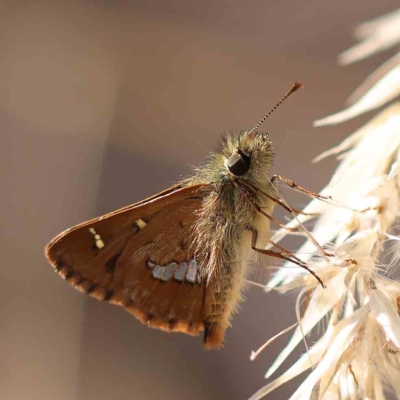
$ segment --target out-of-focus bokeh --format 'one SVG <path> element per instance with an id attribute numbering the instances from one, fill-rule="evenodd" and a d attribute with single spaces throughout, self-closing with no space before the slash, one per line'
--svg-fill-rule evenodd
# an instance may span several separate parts
<path id="1" fill-rule="evenodd" d="M 294 299 L 252 288 L 227 334 L 225 349 L 218 352 L 204 352 L 200 339 L 160 332 L 144 327 L 122 309 L 95 301 L 72 289 L 54 273 L 44 258 L 43 247 L 53 236 L 71 225 L 137 201 L 167 187 L 190 171 L 190 165 L 198 165 L 217 144 L 221 133 L 251 128 L 297 79 L 307 86 L 273 115 L 261 128 L 270 132 L 277 158 L 273 170 L 316 192 L 327 182 L 336 162 L 332 159 L 313 166 L 311 159 L 349 134 L 370 115 L 337 127 L 314 129 L 311 121 L 342 108 L 344 100 L 364 78 L 387 58 L 385 52 L 357 65 L 341 68 L 336 65 L 336 55 L 354 43 L 350 31 L 358 23 L 390 11 L 399 5 L 390 0 L 324 1 L 190 1 L 178 0 L 149 2 L 112 1 L 52 2 L 16 2 L 2 5 L 0 20 L 1 229 L 0 399 L 71 400 L 245 399 L 264 384 L 264 373 L 287 339 L 281 338 L 254 362 L 249 361 L 250 352 L 294 321 Z M 269 396 L 274 399 L 287 399 L 298 381 L 293 381 Z"/>

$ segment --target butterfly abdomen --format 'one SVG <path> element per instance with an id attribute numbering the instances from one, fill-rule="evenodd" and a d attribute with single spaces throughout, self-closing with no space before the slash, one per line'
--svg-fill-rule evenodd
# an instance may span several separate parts
<path id="1" fill-rule="evenodd" d="M 237 310 L 237 306 L 241 299 L 248 268 L 248 261 L 251 250 L 251 224 L 255 219 L 255 215 L 246 203 L 241 203 L 241 209 L 235 209 L 235 198 L 237 194 L 233 186 L 222 188 L 222 192 L 217 191 L 209 195 L 204 202 L 202 211 L 196 224 L 195 234 L 198 249 L 199 259 L 203 261 L 202 270 L 204 271 L 207 284 L 203 316 L 205 329 L 204 336 L 204 346 L 208 349 L 214 349 L 222 346 L 226 330 L 230 325 L 230 317 Z"/>
<path id="2" fill-rule="evenodd" d="M 217 262 L 215 274 L 211 278 L 206 292 L 204 312 L 204 323 L 205 327 L 204 340 L 204 344 L 207 349 L 211 349 L 218 348 L 222 346 L 226 330 L 230 325 L 231 316 L 237 311 L 238 305 L 242 298 L 243 291 L 245 284 L 245 280 L 248 270 L 248 261 L 251 250 L 250 243 L 250 232 L 242 231 L 238 232 L 237 240 L 232 242 L 232 237 L 226 245 L 232 247 L 227 251 L 227 247 L 216 248 L 213 256 L 209 262 Z"/>

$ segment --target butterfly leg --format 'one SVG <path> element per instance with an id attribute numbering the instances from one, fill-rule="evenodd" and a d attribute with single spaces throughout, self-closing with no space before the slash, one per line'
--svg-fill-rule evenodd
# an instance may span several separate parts
<path id="1" fill-rule="evenodd" d="M 274 218 L 268 214 L 264 212 L 261 208 L 249 195 L 246 190 L 250 190 L 253 194 L 258 193 L 265 196 L 269 199 L 273 201 L 278 204 L 286 210 L 296 218 L 294 209 L 287 204 L 281 199 L 275 197 L 261 190 L 249 182 L 239 179 L 238 178 L 236 183 L 237 187 L 239 187 L 247 198 L 252 204 L 255 209 L 270 220 L 281 228 L 285 229 L 292 232 L 297 232 L 300 230 L 299 227 L 289 227 L 282 224 Z M 327 257 L 332 256 L 332 254 L 328 253 L 312 238 L 311 234 L 308 235 L 314 244 L 320 251 L 323 255 Z"/>
<path id="2" fill-rule="evenodd" d="M 310 216 L 315 217 L 320 215 L 320 213 L 307 213 L 303 211 L 291 206 L 292 213 L 298 215 Z"/>
<path id="3" fill-rule="evenodd" d="M 273 246 L 281 251 L 281 254 L 289 256 L 293 259 L 297 260 L 298 262 L 302 262 L 301 260 L 288 250 L 271 240 L 269 238 L 269 241 Z"/>
<path id="4" fill-rule="evenodd" d="M 331 200 L 333 199 L 329 196 L 325 196 L 315 192 L 309 190 L 304 188 L 299 185 L 298 185 L 291 180 L 280 175 L 276 174 L 272 176 L 271 181 L 272 185 L 275 181 L 279 181 L 283 182 L 289 187 L 293 189 L 306 194 L 312 197 L 322 200 Z"/>
<path id="5" fill-rule="evenodd" d="M 249 182 L 246 181 L 239 178 L 236 180 L 242 185 L 246 187 L 252 191 L 254 193 L 258 193 L 262 195 L 263 195 L 277 204 L 283 208 L 287 211 L 292 214 L 300 214 L 308 216 L 316 216 L 320 214 L 318 213 L 305 213 L 302 211 L 287 204 L 281 199 L 275 197 L 261 190 L 257 187 Z"/>
<path id="6" fill-rule="evenodd" d="M 257 252 L 266 255 L 276 258 L 291 262 L 307 270 L 310 274 L 314 276 L 324 289 L 326 287 L 320 277 L 313 271 L 303 262 L 301 260 L 294 256 L 289 252 L 284 251 L 280 252 L 275 251 L 267 249 L 258 249 L 256 246 L 258 236 L 258 232 L 254 229 L 252 232 L 252 249 Z"/>
<path id="7" fill-rule="evenodd" d="M 279 222 L 278 220 L 267 213 L 251 198 L 249 191 L 253 193 L 257 193 L 257 190 L 247 183 L 241 182 L 243 181 L 238 179 L 233 181 L 236 187 L 238 187 L 245 198 L 249 200 L 251 205 L 253 206 L 256 211 L 260 213 L 267 218 L 272 222 L 281 228 L 285 229 L 291 232 L 298 232 L 300 228 L 296 227 L 292 228 L 285 225 Z M 260 191 L 261 193 L 266 195 L 269 198 L 276 200 L 280 204 L 287 210 L 291 213 L 291 209 L 282 202 L 274 198 L 266 193 Z"/>
<path id="8" fill-rule="evenodd" d="M 332 204 L 356 212 L 360 213 L 364 213 L 371 210 L 379 210 L 379 206 L 377 207 L 369 207 L 362 209 L 356 209 L 352 208 L 333 200 L 331 196 L 325 196 L 315 192 L 310 191 L 298 185 L 289 179 L 284 177 L 280 175 L 274 174 L 270 180 L 272 184 L 277 180 L 286 183 L 286 185 L 293 189 L 301 192 L 306 194 L 311 197 L 319 199 L 323 201 L 329 201 L 328 204 Z M 317 215 L 315 214 L 307 214 L 302 212 L 298 212 L 304 215 Z M 292 208 L 293 213 L 298 211 Z"/>

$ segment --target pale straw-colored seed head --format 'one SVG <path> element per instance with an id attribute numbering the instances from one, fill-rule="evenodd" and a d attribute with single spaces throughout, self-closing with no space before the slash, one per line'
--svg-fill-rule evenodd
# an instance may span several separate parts
<path id="1" fill-rule="evenodd" d="M 286 225 L 295 227 L 314 218 L 314 225 L 310 233 L 317 243 L 327 249 L 330 257 L 321 257 L 320 250 L 308 239 L 295 255 L 308 264 L 322 279 L 327 287 L 323 289 L 314 278 L 303 269 L 281 268 L 266 285 L 266 290 L 299 291 L 296 307 L 298 320 L 290 340 L 266 373 L 267 379 L 273 375 L 298 345 L 304 345 L 307 336 L 321 321 L 325 320 L 324 329 L 319 331 L 319 338 L 313 343 L 308 343 L 305 353 L 288 369 L 252 396 L 252 400 L 259 399 L 308 369 L 309 374 L 289 399 L 385 399 L 388 390 L 400 397 L 400 287 L 394 272 L 400 261 L 400 239 L 395 229 L 400 206 L 400 103 L 394 103 L 384 109 L 368 123 L 334 148 L 325 152 L 314 161 L 318 161 L 335 154 L 341 162 L 321 194 L 332 197 L 332 201 L 323 202 L 314 198 L 303 210 L 307 215 L 299 215 Z M 317 126 L 337 124 L 384 106 L 400 95 L 400 54 L 397 54 L 371 75 L 352 96 L 348 108 L 316 122 Z M 346 64 L 357 61 L 400 43 L 400 10 L 362 24 L 355 32 L 360 43 L 340 55 L 340 62 Z M 281 228 L 272 238 L 275 243 L 283 240 L 290 232 Z M 318 214 L 317 218 L 308 214 Z"/>

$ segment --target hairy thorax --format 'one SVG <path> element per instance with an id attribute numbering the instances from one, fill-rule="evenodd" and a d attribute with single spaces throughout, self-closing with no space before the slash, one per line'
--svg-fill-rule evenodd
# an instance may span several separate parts
<path id="1" fill-rule="evenodd" d="M 206 299 L 206 313 L 209 317 L 209 322 L 218 323 L 225 327 L 229 325 L 230 316 L 236 311 L 238 303 L 242 300 L 242 291 L 245 287 L 245 281 L 249 271 L 249 266 L 256 255 L 252 248 L 252 237 L 254 230 L 260 233 L 256 244 L 263 246 L 267 245 L 265 239 L 269 237 L 269 220 L 255 211 L 250 200 L 241 194 L 236 188 L 233 182 L 227 181 L 224 186 L 220 186 L 211 191 L 204 201 L 202 209 L 198 217 L 194 233 L 198 256 L 203 261 L 202 270 L 208 285 L 213 286 L 213 290 L 209 290 L 213 295 Z M 263 200 L 261 196 L 254 200 L 268 213 L 272 213 L 273 203 Z M 262 190 L 269 190 L 267 186 Z"/>

